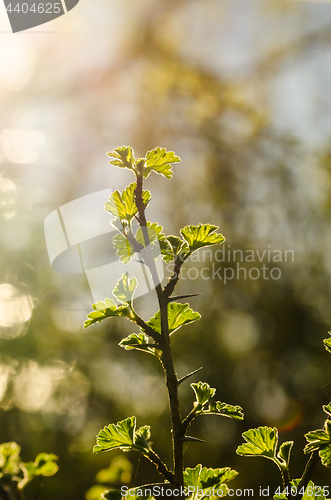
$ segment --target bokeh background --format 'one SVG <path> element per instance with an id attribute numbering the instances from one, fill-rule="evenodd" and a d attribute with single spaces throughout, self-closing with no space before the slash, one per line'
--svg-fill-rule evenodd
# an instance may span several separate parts
<path id="1" fill-rule="evenodd" d="M 321 344 L 331 326 L 331 223 L 331 2 L 277 0 L 80 0 L 79 5 L 64 17 L 30 31 L 11 35 L 4 8 L 1 12 L 0 57 L 0 422 L 0 442 L 15 440 L 22 446 L 22 459 L 31 461 L 39 451 L 54 452 L 60 457 L 58 475 L 45 481 L 40 499 L 80 500 L 94 483 L 96 473 L 120 453 L 91 455 L 96 434 L 102 426 L 135 414 L 139 425 L 151 425 L 155 449 L 169 463 L 171 456 L 166 395 L 161 368 L 153 358 L 141 353 L 124 351 L 116 344 L 132 331 L 128 322 L 115 320 L 83 330 L 82 325 L 92 299 L 85 275 L 55 273 L 49 263 L 43 227 L 46 216 L 65 203 L 107 187 L 123 189 L 132 180 L 129 173 L 108 165 L 106 152 L 124 144 L 132 146 L 138 157 L 158 145 L 175 151 L 182 159 L 171 182 L 157 175 L 147 180 L 154 197 L 148 209 L 149 218 L 162 224 L 166 234 L 177 234 L 181 226 L 203 222 L 217 224 L 226 238 L 226 250 L 293 251 L 295 258 L 274 264 L 282 270 L 280 279 L 235 279 L 228 281 L 198 277 L 181 281 L 180 292 L 202 292 L 190 305 L 203 314 L 200 322 L 182 329 L 173 338 L 175 362 L 179 377 L 203 365 L 203 371 L 193 379 L 207 381 L 217 389 L 218 400 L 243 406 L 246 418 L 242 423 L 213 415 L 195 420 L 189 433 L 206 440 L 206 444 L 190 444 L 185 453 L 185 466 L 232 467 L 241 473 L 232 485 L 238 488 L 278 487 L 281 478 L 271 461 L 238 457 L 234 450 L 242 442 L 241 433 L 256 425 L 278 426 L 281 441 L 294 439 L 292 475 L 300 478 L 306 459 L 302 452 L 305 432 L 322 426 L 325 418 L 320 405 L 329 403 L 330 398 L 321 388 L 331 383 L 331 358 Z M 136 454 L 126 454 L 134 469 L 121 478 L 133 485 L 160 480 L 150 464 Z M 200 257 L 199 261 L 187 265 L 197 269 L 218 267 L 236 267 L 231 257 L 228 263 Z M 183 416 L 191 409 L 193 393 L 187 382 L 180 389 Z M 319 466 L 314 477 L 317 484 L 330 485 L 330 471 Z M 240 264 L 246 268 L 268 266 L 267 252 L 262 262 Z M 31 499 L 40 485 L 30 485 Z"/>

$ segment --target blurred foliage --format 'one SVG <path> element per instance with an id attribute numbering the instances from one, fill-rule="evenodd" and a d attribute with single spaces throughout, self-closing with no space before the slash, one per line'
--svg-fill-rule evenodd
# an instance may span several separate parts
<path id="1" fill-rule="evenodd" d="M 329 397 L 320 389 L 331 381 L 330 361 L 321 342 L 330 326 L 330 208 L 331 204 L 330 141 L 330 4 L 267 0 L 253 1 L 143 0 L 99 1 L 97 9 L 93 2 L 81 2 L 73 11 L 53 22 L 55 33 L 1 37 L 1 149 L 0 370 L 1 442 L 16 440 L 29 458 L 42 449 L 60 456 L 60 472 L 46 482 L 40 498 L 79 500 L 92 485 L 97 471 L 108 466 L 108 458 L 102 455 L 91 458 L 95 435 L 101 427 L 133 413 L 147 421 L 159 443 L 168 443 L 169 426 L 162 374 L 151 356 L 140 359 L 139 354 L 117 347 L 122 338 L 132 333 L 115 317 L 111 323 L 83 331 L 83 322 L 93 300 L 84 274 L 57 274 L 49 264 L 42 223 L 53 210 L 76 198 L 105 188 L 122 189 L 130 179 L 119 168 L 116 174 L 109 168 L 106 152 L 121 144 L 132 144 L 140 156 L 160 143 L 182 157 L 171 184 L 160 176 L 146 181 L 154 195 L 147 211 L 165 227 L 167 234 L 177 234 L 181 226 L 209 221 L 218 226 L 225 237 L 224 254 L 199 251 L 200 260 L 188 262 L 179 293 L 203 292 L 191 305 L 202 312 L 202 319 L 174 341 L 175 361 L 179 377 L 203 365 L 203 375 L 223 401 L 240 404 L 246 413 L 244 422 L 211 416 L 194 422 L 192 431 L 209 444 L 189 444 L 184 458 L 187 468 L 201 462 L 208 467 L 230 466 L 239 472 L 235 487 L 278 486 L 278 475 L 267 460 L 258 465 L 235 455 L 235 449 L 241 442 L 241 433 L 251 427 L 277 426 L 281 441 L 294 440 L 292 463 L 298 464 L 294 476 L 301 474 L 305 431 L 323 426 L 321 406 Z M 237 271 L 237 262 L 243 268 L 280 267 L 281 279 L 245 279 L 245 272 L 224 284 L 224 266 Z M 130 487 L 154 477 L 153 466 L 129 455 L 135 467 Z M 192 393 L 188 383 L 181 386 L 182 414 L 190 409 Z M 234 261 L 232 250 L 253 250 L 256 262 Z M 321 467 L 316 470 L 316 484 L 329 484 L 328 474 Z M 268 262 L 268 251 L 280 250 L 284 262 Z M 294 250 L 294 261 L 284 259 L 284 250 Z M 260 263 L 255 250 L 267 252 Z"/>

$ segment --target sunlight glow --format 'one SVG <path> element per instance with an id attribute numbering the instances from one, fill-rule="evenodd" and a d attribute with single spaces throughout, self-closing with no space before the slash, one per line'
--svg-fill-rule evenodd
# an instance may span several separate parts
<path id="1" fill-rule="evenodd" d="M 7 158 L 12 162 L 29 164 L 37 160 L 44 142 L 44 137 L 43 133 L 34 131 L 26 131 L 10 129 L 2 131 L 1 140 L 3 151 Z"/>
<path id="2" fill-rule="evenodd" d="M 0 284 L 0 337 L 6 339 L 15 338 L 26 333 L 27 323 L 31 316 L 33 307 L 33 302 L 30 295 L 22 292 L 10 284 Z"/>

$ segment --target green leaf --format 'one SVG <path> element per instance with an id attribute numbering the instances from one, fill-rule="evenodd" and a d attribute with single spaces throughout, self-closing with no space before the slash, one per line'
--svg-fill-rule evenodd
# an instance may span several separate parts
<path id="1" fill-rule="evenodd" d="M 319 430 L 312 431 L 305 434 L 305 437 L 308 442 L 304 449 L 304 453 L 309 453 L 313 451 L 317 450 L 331 443 L 330 435 L 327 431 L 322 429 L 317 429 Z"/>
<path id="2" fill-rule="evenodd" d="M 168 263 L 179 258 L 183 262 L 190 253 L 187 243 L 180 238 L 176 236 L 171 235 L 166 237 L 165 241 L 160 242 L 161 252 L 163 256 L 163 260 Z"/>
<path id="3" fill-rule="evenodd" d="M 134 170 L 134 164 L 136 160 L 135 160 L 133 151 L 131 147 L 122 146 L 124 147 L 119 147 L 114 150 L 114 151 L 107 153 L 110 158 L 112 158 L 109 163 L 115 166 L 123 168 L 127 168 L 133 170 Z"/>
<path id="4" fill-rule="evenodd" d="M 27 475 L 30 479 L 37 476 L 44 476 L 49 477 L 54 475 L 59 469 L 58 465 L 57 465 L 56 461 L 59 458 L 53 454 L 41 453 L 37 455 L 37 456 L 34 462 L 23 463 L 23 465 L 26 470 Z"/>
<path id="5" fill-rule="evenodd" d="M 322 407 L 324 412 L 330 417 L 331 417 L 331 402 L 327 405 L 323 405 Z"/>
<path id="6" fill-rule="evenodd" d="M 147 230 L 149 243 L 149 247 L 155 260 L 160 254 L 160 246 L 161 242 L 165 244 L 166 240 L 164 235 L 162 232 L 163 227 L 155 223 L 147 222 Z M 140 226 L 137 230 L 135 237 L 138 243 L 142 245 L 144 248 L 146 247 L 143 229 Z"/>
<path id="7" fill-rule="evenodd" d="M 135 450 L 143 452 L 147 456 L 149 452 L 149 446 L 147 442 L 150 436 L 150 428 L 146 426 L 136 430 L 136 417 L 132 416 L 115 424 L 110 424 L 102 429 L 97 436 L 97 443 L 93 449 L 93 453 L 98 453 L 111 450 L 118 448 L 124 451 Z"/>
<path id="8" fill-rule="evenodd" d="M 19 473 L 20 467 L 21 459 L 19 455 L 22 448 L 15 442 L 8 442 L 0 444 L 0 468 L 2 469 L 1 473 L 13 475 Z"/>
<path id="9" fill-rule="evenodd" d="M 111 194 L 110 198 L 105 204 L 105 210 L 121 220 L 127 221 L 128 225 L 138 212 L 138 210 L 135 201 L 135 195 L 136 183 L 132 183 L 121 193 L 117 190 Z M 145 205 L 147 205 L 151 198 L 151 194 L 148 190 L 144 190 L 142 196 Z"/>
<path id="10" fill-rule="evenodd" d="M 106 486 L 99 485 L 95 485 L 86 491 L 85 496 L 85 500 L 100 500 L 100 498 L 106 498 L 101 495 L 109 490 L 107 488 Z"/>
<path id="11" fill-rule="evenodd" d="M 327 467 L 331 467 L 331 445 L 329 445 L 319 449 L 319 455 L 321 459 L 322 464 Z"/>
<path id="12" fill-rule="evenodd" d="M 128 306 L 120 305 L 122 306 L 117 307 L 115 303 L 110 299 L 106 298 L 104 302 L 103 301 L 99 301 L 92 305 L 93 311 L 87 315 L 88 320 L 84 321 L 84 329 L 95 323 L 100 322 L 106 318 L 119 316 L 120 317 L 126 317 L 132 320 L 131 312 Z"/>
<path id="13" fill-rule="evenodd" d="M 189 247 L 191 253 L 203 247 L 218 244 L 222 244 L 225 240 L 224 236 L 220 234 L 215 233 L 215 230 L 218 229 L 218 226 L 207 224 L 200 224 L 197 226 L 192 225 L 184 227 L 180 232 L 183 237 L 186 241 Z"/>
<path id="14" fill-rule="evenodd" d="M 216 494 L 214 498 L 226 496 L 228 492 L 227 482 L 235 478 L 239 474 L 235 471 L 227 467 L 220 469 L 215 469 L 203 467 L 200 463 L 194 468 L 186 468 L 183 474 L 184 482 L 184 487 L 194 487 L 194 492 L 188 497 L 190 500 L 201 499 L 206 497 L 210 498 L 210 492 L 206 491 L 214 488 Z"/>
<path id="15" fill-rule="evenodd" d="M 172 302 L 168 304 L 168 318 L 169 332 L 170 334 L 182 326 L 190 323 L 197 320 L 201 317 L 199 313 L 195 312 L 190 308 L 188 303 L 182 304 L 176 302 Z M 146 323 L 155 331 L 161 334 L 161 323 L 160 310 Z"/>
<path id="16" fill-rule="evenodd" d="M 276 451 L 278 440 L 278 432 L 277 428 L 263 427 L 259 427 L 257 428 L 251 429 L 243 433 L 242 435 L 246 442 L 238 447 L 236 451 L 237 455 L 248 456 L 263 456 L 270 459 L 275 460 L 276 458 Z"/>
<path id="17" fill-rule="evenodd" d="M 138 283 L 136 277 L 129 278 L 129 273 L 127 272 L 122 275 L 122 276 L 116 285 L 112 293 L 120 302 L 131 304 L 133 296 Z"/>
<path id="18" fill-rule="evenodd" d="M 331 353 L 331 338 L 328 338 L 323 340 L 324 346 L 327 351 Z M 329 335 L 331 335 L 331 333 L 329 330 Z"/>
<path id="19" fill-rule="evenodd" d="M 209 408 L 201 411 L 202 414 L 216 414 L 222 416 L 243 420 L 244 416 L 242 407 L 238 405 L 234 406 L 221 402 L 215 402 L 211 400 L 209 403 Z"/>
<path id="20" fill-rule="evenodd" d="M 104 469 L 100 470 L 96 476 L 96 480 L 98 483 L 115 484 L 127 484 L 131 482 L 133 467 L 132 463 L 123 455 L 119 455 L 113 459 L 108 467 Z"/>
<path id="21" fill-rule="evenodd" d="M 106 490 L 101 496 L 101 499 L 104 500 L 121 500 L 122 498 L 122 494 L 120 490 L 116 489 Z"/>
<path id="22" fill-rule="evenodd" d="M 147 178 L 151 171 L 153 171 L 164 176 L 169 179 L 172 177 L 173 173 L 171 164 L 176 163 L 182 161 L 179 157 L 175 155 L 173 151 L 167 152 L 165 148 L 159 147 L 147 152 L 146 156 L 144 173 L 144 177 Z"/>
<path id="23" fill-rule="evenodd" d="M 196 404 L 203 406 L 206 402 L 207 402 L 215 395 L 216 389 L 210 387 L 209 384 L 199 381 L 198 383 L 194 383 L 190 384 L 195 393 L 196 399 Z"/>
<path id="24" fill-rule="evenodd" d="M 116 250 L 117 250 L 116 254 L 119 258 L 121 262 L 125 264 L 129 263 L 133 256 L 134 256 L 135 252 L 132 245 L 129 243 L 127 239 L 123 234 L 119 233 L 120 234 L 116 234 L 113 238 L 113 245 Z"/>
<path id="25" fill-rule="evenodd" d="M 156 356 L 158 357 L 160 356 L 159 352 L 161 351 L 155 349 L 151 347 L 145 346 L 145 344 L 150 343 L 149 338 L 146 334 L 142 333 L 134 333 L 121 340 L 122 341 L 118 344 L 122 347 L 127 350 L 131 350 L 134 349 L 143 351 Z M 136 346 L 132 346 L 133 343 Z M 139 344 L 139 347 L 136 345 Z"/>
<path id="26" fill-rule="evenodd" d="M 278 458 L 283 461 L 283 462 L 287 469 L 289 467 L 290 457 L 291 452 L 294 442 L 292 441 L 288 441 L 281 444 L 277 455 Z"/>

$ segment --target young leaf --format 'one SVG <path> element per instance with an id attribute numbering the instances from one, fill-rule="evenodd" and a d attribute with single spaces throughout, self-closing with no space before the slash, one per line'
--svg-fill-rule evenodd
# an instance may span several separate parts
<path id="1" fill-rule="evenodd" d="M 135 252 L 132 245 L 131 245 L 127 239 L 123 234 L 119 233 L 120 234 L 116 234 L 113 238 L 113 245 L 116 250 L 117 250 L 116 255 L 121 259 L 119 260 L 125 264 L 129 263 L 133 256 L 134 256 Z"/>
<path id="2" fill-rule="evenodd" d="M 115 166 L 123 168 L 127 168 L 133 170 L 134 170 L 134 164 L 136 160 L 135 160 L 132 148 L 130 147 L 123 146 L 123 147 L 116 148 L 114 151 L 107 153 L 110 158 L 112 158 L 109 163 Z"/>
<path id="3" fill-rule="evenodd" d="M 163 259 L 167 264 L 179 257 L 181 259 L 182 263 L 190 253 L 187 243 L 180 238 L 176 236 L 171 235 L 166 237 L 165 241 L 160 242 L 160 246 Z"/>
<path id="4" fill-rule="evenodd" d="M 328 432 L 327 431 L 322 429 L 317 429 L 319 430 L 312 431 L 305 434 L 305 437 L 308 442 L 304 449 L 304 453 L 309 453 L 316 450 L 320 449 L 320 448 L 330 444 L 331 442 L 330 436 Z"/>
<path id="5" fill-rule="evenodd" d="M 323 340 L 324 346 L 327 351 L 331 353 L 331 338 L 328 338 Z M 329 335 L 331 335 L 331 331 L 328 331 Z"/>
<path id="6" fill-rule="evenodd" d="M 308 442 L 304 449 L 304 453 L 309 453 L 313 451 L 318 450 L 321 461 L 323 465 L 327 467 L 331 467 L 331 421 L 327 419 L 324 425 L 324 429 L 320 429 L 306 433 L 305 437 Z M 329 409 L 330 404 L 324 408 Z"/>
<path id="7" fill-rule="evenodd" d="M 0 444 L 0 468 L 2 469 L 2 473 L 13 475 L 18 473 L 20 469 L 19 464 L 20 466 L 21 459 L 19 455 L 21 448 L 16 442 L 8 442 Z"/>
<path id="8" fill-rule="evenodd" d="M 281 444 L 278 452 L 277 455 L 278 458 L 283 461 L 283 462 L 287 469 L 289 467 L 290 457 L 291 452 L 294 442 L 292 441 L 288 441 Z"/>
<path id="9" fill-rule="evenodd" d="M 236 451 L 237 455 L 248 456 L 263 456 L 270 459 L 275 460 L 276 458 L 276 451 L 278 440 L 278 432 L 277 428 L 263 427 L 259 427 L 257 428 L 251 429 L 243 433 L 242 435 L 246 442 L 238 447 Z"/>
<path id="10" fill-rule="evenodd" d="M 134 292 L 136 288 L 138 283 L 136 277 L 129 278 L 129 273 L 127 272 L 122 275 L 122 276 L 116 285 L 112 293 L 120 302 L 124 303 L 131 304 Z"/>
<path id="11" fill-rule="evenodd" d="M 122 494 L 120 490 L 116 489 L 106 490 L 101 496 L 101 499 L 104 500 L 121 500 L 122 498 Z"/>
<path id="12" fill-rule="evenodd" d="M 194 383 L 190 384 L 190 385 L 194 391 L 196 396 L 196 405 L 200 405 L 202 406 L 211 399 L 214 395 L 216 391 L 216 389 L 210 387 L 209 384 L 199 381 L 198 383 Z"/>
<path id="13" fill-rule="evenodd" d="M 192 225 L 184 227 L 180 232 L 183 237 L 186 241 L 189 247 L 191 253 L 203 247 L 222 243 L 226 240 L 223 235 L 215 233 L 215 230 L 218 229 L 218 226 L 207 224 L 200 224 L 197 226 Z"/>
<path id="14" fill-rule="evenodd" d="M 168 304 L 168 318 L 169 332 L 170 334 L 182 326 L 197 320 L 201 317 L 199 313 L 195 312 L 190 308 L 188 303 L 182 304 L 176 302 L 172 302 Z M 155 331 L 161 334 L 161 323 L 160 310 L 146 323 Z"/>
<path id="15" fill-rule="evenodd" d="M 171 163 L 176 163 L 181 161 L 179 157 L 175 155 L 172 151 L 168 152 L 164 149 L 158 147 L 152 150 L 147 152 L 146 156 L 144 173 L 144 177 L 147 178 L 151 171 L 155 171 L 156 173 L 161 174 L 170 180 L 173 174 L 172 167 Z"/>
<path id="16" fill-rule="evenodd" d="M 143 333 L 134 333 L 121 340 L 122 341 L 118 344 L 122 347 L 127 350 L 138 349 L 136 350 L 141 350 L 150 354 L 158 356 L 158 355 L 155 348 L 154 350 L 154 348 L 144 345 L 149 343 L 149 339 L 147 335 Z M 134 346 L 131 345 L 134 344 Z"/>
<path id="17" fill-rule="evenodd" d="M 136 183 L 132 183 L 121 193 L 117 190 L 111 194 L 110 198 L 105 204 L 105 210 L 121 220 L 127 221 L 128 225 L 129 224 L 138 211 L 135 201 L 135 195 Z M 142 195 L 145 205 L 147 205 L 151 198 L 151 194 L 148 190 L 144 190 Z"/>
<path id="18" fill-rule="evenodd" d="M 324 405 L 322 406 L 323 410 L 328 416 L 328 418 L 331 417 L 331 401 L 328 405 Z"/>
<path id="19" fill-rule="evenodd" d="M 149 447 L 147 440 L 150 436 L 150 429 L 147 425 L 137 430 L 136 429 L 136 417 L 132 416 L 115 424 L 110 424 L 102 429 L 97 436 L 97 443 L 93 449 L 93 453 L 98 453 L 103 451 L 107 451 L 118 448 L 124 451 L 135 450 L 140 451 L 146 455 L 149 453 Z"/>
<path id="20" fill-rule="evenodd" d="M 123 316 L 131 319 L 131 312 L 128 306 L 124 305 L 117 307 L 115 303 L 111 299 L 107 298 L 104 302 L 100 301 L 92 305 L 93 311 L 87 315 L 88 320 L 84 321 L 84 329 L 95 323 L 100 322 L 105 319 L 111 317 L 119 316 Z"/>
<path id="21" fill-rule="evenodd" d="M 235 471 L 227 467 L 220 469 L 215 469 L 203 467 L 200 463 L 194 468 L 186 468 L 183 474 L 184 486 L 195 490 L 193 492 L 189 497 L 190 500 L 202 499 L 207 496 L 211 495 L 205 490 L 211 490 L 214 488 L 216 497 L 222 497 L 227 495 L 228 491 L 227 482 L 235 478 L 239 474 Z"/>
<path id="22" fill-rule="evenodd" d="M 209 407 L 206 411 L 205 409 L 201 411 L 201 414 L 215 414 L 228 417 L 233 418 L 240 420 L 243 420 L 244 416 L 242 407 L 238 405 L 235 406 L 220 402 L 209 401 Z"/>
<path id="23" fill-rule="evenodd" d="M 108 490 L 107 486 L 103 485 L 94 485 L 86 491 L 85 496 L 85 500 L 100 500 L 100 498 L 106 498 L 102 496 L 102 494 L 107 492 Z"/>
<path id="24" fill-rule="evenodd" d="M 31 479 L 36 476 L 53 476 L 59 469 L 58 465 L 57 465 L 56 461 L 59 458 L 53 454 L 41 453 L 37 455 L 37 456 L 34 462 L 23 463 L 23 465 L 29 479 Z"/>

